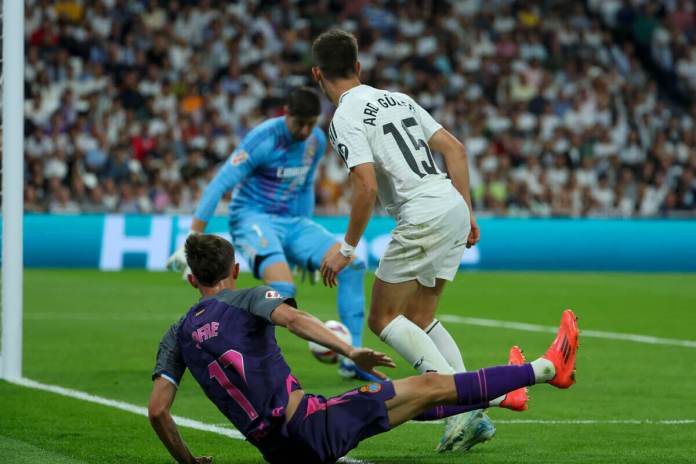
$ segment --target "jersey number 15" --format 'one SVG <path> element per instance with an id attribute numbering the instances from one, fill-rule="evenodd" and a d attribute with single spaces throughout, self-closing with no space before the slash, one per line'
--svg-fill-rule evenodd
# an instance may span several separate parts
<path id="1" fill-rule="evenodd" d="M 390 134 L 394 137 L 396 143 L 411 170 L 421 178 L 428 174 L 438 174 L 439 172 L 435 163 L 431 152 L 427 144 L 424 140 L 415 138 L 409 130 L 409 127 L 417 126 L 418 124 L 414 117 L 409 117 L 401 121 L 401 126 L 408 137 L 415 150 L 419 152 L 422 147 L 426 150 L 427 161 L 421 161 L 420 164 L 426 173 L 420 171 L 418 163 L 401 133 L 392 122 L 383 125 L 383 132 L 385 135 Z"/>

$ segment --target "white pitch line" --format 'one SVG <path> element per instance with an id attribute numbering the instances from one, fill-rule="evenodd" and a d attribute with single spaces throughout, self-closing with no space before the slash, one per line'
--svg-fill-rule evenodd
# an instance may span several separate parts
<path id="1" fill-rule="evenodd" d="M 50 392 L 56 394 L 121 410 L 145 417 L 149 416 L 147 408 L 120 401 L 110 399 L 101 397 L 80 391 L 53 385 L 44 384 L 27 378 L 23 378 L 18 380 L 8 380 L 12 383 L 28 388 Z M 238 430 L 204 423 L 188 418 L 177 416 L 173 417 L 177 425 L 202 431 L 210 432 L 225 436 L 234 439 L 244 440 L 245 438 Z"/>
<path id="2" fill-rule="evenodd" d="M 479 318 L 463 317 L 455 315 L 444 314 L 438 317 L 443 321 L 462 324 L 487 327 L 502 328 L 532 332 L 551 333 L 557 333 L 558 326 L 546 326 L 534 324 L 518 322 L 485 319 Z M 584 337 L 599 338 L 634 342 L 647 344 L 676 346 L 690 348 L 696 348 L 696 341 L 677 339 L 662 338 L 646 335 L 622 333 L 594 330 L 581 329 L 581 335 Z"/>
<path id="3" fill-rule="evenodd" d="M 59 386 L 45 384 L 26 378 L 17 379 L 9 380 L 9 382 L 24 387 L 53 393 L 61 396 L 68 397 L 105 406 L 121 410 L 145 417 L 149 416 L 147 408 L 124 402 L 101 397 L 84 392 Z M 230 438 L 240 440 L 244 440 L 245 438 L 242 433 L 235 429 L 212 424 L 208 424 L 195 420 L 179 416 L 172 416 L 177 425 L 193 429 L 218 434 Z M 348 457 L 342 457 L 338 462 L 345 464 L 373 464 L 368 461 L 361 460 Z"/>
<path id="4" fill-rule="evenodd" d="M 56 394 L 121 410 L 145 417 L 149 416 L 147 408 L 124 402 L 101 397 L 80 391 L 63 387 L 41 383 L 27 378 L 9 380 L 11 383 L 28 388 L 45 391 Z M 685 420 L 497 420 L 496 424 L 528 424 L 551 425 L 599 425 L 603 424 L 614 425 L 690 425 L 696 423 L 696 420 L 687 419 Z M 244 436 L 237 430 L 212 424 L 208 424 L 191 419 L 178 416 L 173 416 L 176 423 L 180 426 L 207 432 L 215 433 L 233 439 L 244 440 Z M 372 464 L 371 462 L 344 456 L 338 462 L 342 464 Z M 409 423 L 424 424 L 440 424 L 444 421 L 436 421 L 424 422 L 413 421 Z"/>

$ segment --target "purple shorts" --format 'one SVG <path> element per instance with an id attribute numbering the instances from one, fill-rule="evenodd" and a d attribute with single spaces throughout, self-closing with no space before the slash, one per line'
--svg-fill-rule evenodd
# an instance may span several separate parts
<path id="1" fill-rule="evenodd" d="M 318 395 L 306 394 L 300 403 L 294 415 L 286 425 L 286 433 L 292 444 L 292 461 L 310 464 L 334 463 L 353 449 L 363 440 L 380 433 L 390 430 L 386 401 L 394 397 L 395 393 L 392 382 L 381 382 L 368 384 L 335 397 L 327 398 Z M 285 462 L 289 459 L 286 453 Z"/>

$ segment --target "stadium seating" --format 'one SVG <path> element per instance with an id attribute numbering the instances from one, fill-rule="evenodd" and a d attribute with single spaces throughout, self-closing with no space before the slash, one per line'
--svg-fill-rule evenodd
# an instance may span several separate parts
<path id="1" fill-rule="evenodd" d="M 468 145 L 475 207 L 482 214 L 518 216 L 613 217 L 696 216 L 696 106 L 677 96 L 693 93 L 696 77 L 695 18 L 688 2 L 661 2 L 628 11 L 619 1 L 562 2 L 461 0 L 453 3 L 405 1 L 398 11 L 386 9 L 386 2 L 283 2 L 284 8 L 253 7 L 254 2 L 64 1 L 58 3 L 27 0 L 26 121 L 26 210 L 36 212 L 191 213 L 206 181 L 243 136 L 258 120 L 281 113 L 283 95 L 293 86 L 310 82 L 310 41 L 319 32 L 334 25 L 354 32 L 360 43 L 364 83 L 407 92 Z M 347 173 L 336 155 L 324 159 L 317 184 L 317 213 L 344 214 L 348 209 Z M 323 125 L 329 121 L 332 109 L 325 101 Z"/>

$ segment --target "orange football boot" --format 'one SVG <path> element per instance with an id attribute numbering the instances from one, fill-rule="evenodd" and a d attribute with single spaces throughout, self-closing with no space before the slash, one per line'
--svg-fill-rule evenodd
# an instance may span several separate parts
<path id="1" fill-rule="evenodd" d="M 563 312 L 558 333 L 554 341 L 543 357 L 552 362 L 555 368 L 555 376 L 549 383 L 559 388 L 565 389 L 571 387 L 575 382 L 576 355 L 579 345 L 579 330 L 577 326 L 577 319 L 572 310 L 568 309 Z"/>
<path id="2" fill-rule="evenodd" d="M 510 409 L 516 411 L 523 411 L 529 409 L 527 404 L 528 400 L 527 388 L 523 387 L 508 393 L 500 404 L 499 407 Z M 514 346 L 510 349 L 509 356 L 508 365 L 521 365 L 525 363 L 525 358 L 521 350 L 518 346 Z"/>

